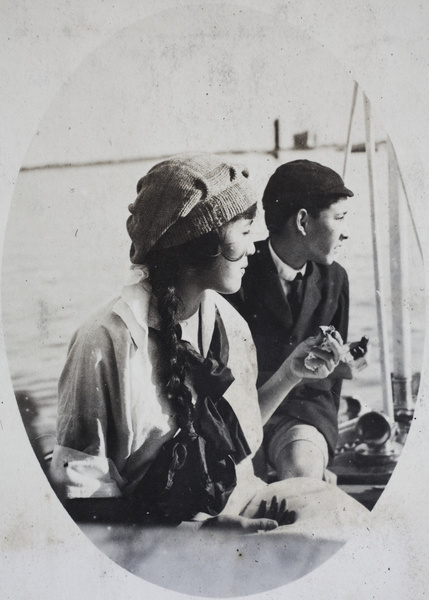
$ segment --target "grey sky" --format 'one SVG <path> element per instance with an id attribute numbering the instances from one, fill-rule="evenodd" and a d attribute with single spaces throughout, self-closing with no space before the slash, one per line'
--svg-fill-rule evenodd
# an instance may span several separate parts
<path id="1" fill-rule="evenodd" d="M 197 22 L 191 8 L 167 12 L 138 22 L 113 37 L 89 55 L 55 97 L 40 126 L 24 162 L 26 166 L 65 162 L 79 162 L 163 155 L 188 150 L 224 151 L 270 149 L 273 145 L 273 120 L 280 117 L 282 147 L 291 147 L 293 133 L 308 129 L 316 132 L 319 143 L 345 143 L 353 88 L 353 81 L 336 59 L 320 45 L 287 26 L 277 27 L 274 16 L 232 7 L 228 15 L 202 11 Z M 358 104 L 353 139 L 358 142 L 363 140 L 363 112 Z"/>

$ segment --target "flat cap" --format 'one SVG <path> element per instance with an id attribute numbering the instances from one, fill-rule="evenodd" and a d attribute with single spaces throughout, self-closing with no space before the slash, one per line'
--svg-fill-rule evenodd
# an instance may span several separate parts
<path id="1" fill-rule="evenodd" d="M 290 203 L 298 202 L 301 200 L 334 197 L 350 197 L 354 196 L 353 192 L 345 186 L 343 179 L 333 170 L 316 162 L 305 160 L 296 160 L 281 165 L 274 173 L 271 177 L 268 183 L 263 196 L 263 204 L 264 208 L 269 203 L 286 201 Z"/>

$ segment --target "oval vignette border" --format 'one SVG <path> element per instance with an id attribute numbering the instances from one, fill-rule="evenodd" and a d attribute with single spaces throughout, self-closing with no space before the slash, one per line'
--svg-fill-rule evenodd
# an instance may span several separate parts
<path id="1" fill-rule="evenodd" d="M 416 445 L 417 440 L 414 438 L 417 438 L 417 427 L 415 434 L 412 427 L 412 431 L 410 435 L 410 438 L 407 443 L 405 456 L 402 457 L 400 462 L 401 466 L 401 469 L 404 473 L 404 469 L 402 466 L 402 462 L 404 462 L 409 461 L 410 457 L 410 452 L 412 451 L 411 447 L 409 450 L 408 446 L 411 445 L 411 441 L 413 444 L 413 449 Z M 394 139 L 395 146 L 398 150 L 401 149 L 402 151 L 402 145 L 400 142 L 398 143 Z M 390 492 L 390 483 L 388 488 L 389 492 L 389 495 L 392 500 L 394 493 L 394 491 Z M 422 412 L 423 411 L 419 410 L 418 414 L 419 420 L 421 416 L 422 417 L 423 417 Z M 420 391 L 420 396 L 423 396 L 422 395 L 425 391 L 426 386 L 424 386 L 424 389 Z M 382 504 L 385 504 L 384 500 L 380 506 L 380 511 L 375 511 L 377 512 L 381 512 Z M 421 507 L 418 500 L 417 503 L 417 508 L 421 508 Z M 271 593 L 273 594 L 279 592 L 279 590 L 275 590 Z M 387 490 L 385 491 L 383 495 L 383 500 L 387 492 Z M 412 471 L 411 475 L 415 478 L 416 476 Z M 372 97 L 372 95 L 368 92 L 368 96 Z M 389 125 L 389 133 L 392 131 Z M 401 154 L 399 151 L 400 160 L 401 162 Z M 17 418 L 17 414 L 16 416 L 15 414 L 13 418 Z M 30 475 L 30 480 L 33 479 Z M 24 504 L 24 511 L 25 509 L 25 502 Z M 334 559 L 330 559 L 330 561 L 328 562 L 330 562 Z M 410 195 L 414 195 L 415 194 L 411 193 Z M 401 494 L 397 495 L 401 497 Z M 296 584 L 290 584 L 294 586 Z M 399 132 L 398 134 L 398 139 L 399 137 Z M 414 191 L 416 190 L 412 190 L 412 193 Z M 422 591 L 421 589 L 417 591 Z M 292 588 L 290 588 L 291 590 L 292 592 Z M 318 572 L 320 569 L 319 567 Z M 403 164 L 402 161 L 401 164 Z M 418 442 L 417 445 L 418 447 Z M 397 487 L 399 486 L 394 486 Z M 418 490 L 418 485 L 417 488 Z"/>

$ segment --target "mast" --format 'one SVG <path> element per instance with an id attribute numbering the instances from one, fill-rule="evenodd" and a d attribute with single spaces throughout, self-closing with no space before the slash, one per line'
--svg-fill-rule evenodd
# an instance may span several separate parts
<path id="1" fill-rule="evenodd" d="M 373 135 L 371 107 L 368 98 L 364 94 L 365 126 L 365 131 L 366 135 L 365 144 L 367 158 L 372 227 L 372 240 L 374 259 L 374 280 L 375 284 L 378 332 L 380 351 L 381 381 L 382 393 L 383 411 L 390 420 L 394 421 L 394 412 L 390 374 L 391 370 L 390 366 L 388 340 L 386 328 L 386 318 L 384 282 L 380 265 L 380 260 L 379 227 L 381 220 L 376 200 L 377 198 L 375 176 L 375 158 L 374 160 L 375 146 Z"/>
<path id="2" fill-rule="evenodd" d="M 409 291 L 408 264 L 408 249 L 407 212 L 403 196 L 400 192 L 400 175 L 397 161 L 391 140 L 387 139 L 389 179 L 389 222 L 390 258 L 392 317 L 393 372 L 392 376 L 393 396 L 395 411 L 403 409 L 409 410 L 413 408 L 411 384 L 412 373 L 411 360 L 411 328 L 410 317 L 411 303 Z"/>

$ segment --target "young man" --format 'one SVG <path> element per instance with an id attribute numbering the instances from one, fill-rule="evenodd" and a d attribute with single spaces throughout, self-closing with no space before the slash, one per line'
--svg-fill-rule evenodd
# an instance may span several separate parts
<path id="1" fill-rule="evenodd" d="M 347 337 L 349 302 L 349 289 L 347 273 L 334 259 L 339 248 L 349 235 L 346 220 L 349 198 L 353 196 L 339 175 L 329 168 L 307 160 L 298 160 L 281 165 L 269 180 L 263 196 L 263 205 L 269 238 L 256 244 L 256 252 L 249 260 L 240 291 L 230 299 L 249 323 L 258 353 L 259 385 L 265 382 L 299 343 L 310 335 L 317 335 L 320 325 L 333 325 L 345 341 Z M 263 446 L 268 464 L 275 468 L 279 479 L 301 476 L 330 479 L 330 474 L 326 470 L 329 459 L 334 454 L 338 432 L 337 418 L 341 388 L 341 378 L 353 378 L 353 372 L 363 366 L 363 360 L 352 365 L 341 364 L 329 379 L 322 381 L 304 381 L 290 392 L 265 427 Z"/>

